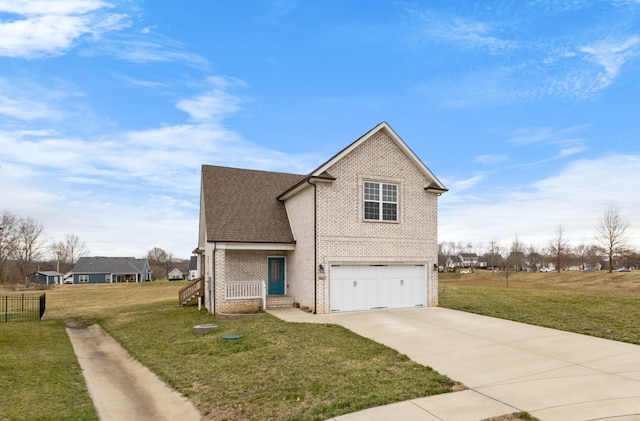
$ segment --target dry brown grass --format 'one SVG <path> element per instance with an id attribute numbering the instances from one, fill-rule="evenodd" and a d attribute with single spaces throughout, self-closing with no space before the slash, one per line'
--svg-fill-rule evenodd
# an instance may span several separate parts
<path id="1" fill-rule="evenodd" d="M 560 273 L 554 272 L 547 273 L 533 272 L 509 272 L 508 287 L 513 288 L 520 288 L 542 290 L 573 291 L 586 292 L 584 291 L 632 294 L 640 294 L 640 271 L 607 273 L 607 271 L 584 272 L 574 271 L 561 271 Z M 506 273 L 483 270 L 478 270 L 474 273 L 467 274 L 447 273 L 439 274 L 439 280 L 442 285 L 499 287 L 506 287 Z"/>
<path id="2" fill-rule="evenodd" d="M 174 300 L 177 306 L 179 288 L 185 285 L 184 281 L 158 281 L 151 283 L 88 284 L 84 285 L 67 285 L 59 286 L 47 291 L 47 307 L 44 318 L 69 320 L 89 318 L 94 319 L 103 319 L 105 315 L 116 316 L 120 313 L 129 314 L 131 309 L 139 305 L 145 305 Z"/>
<path id="3" fill-rule="evenodd" d="M 573 332 L 619 341 L 640 344 L 640 293 L 640 271 L 613 273 L 604 272 L 514 273 L 509 274 L 509 287 L 506 287 L 506 274 L 481 271 L 474 274 L 441 274 L 439 304 L 444 307 Z"/>

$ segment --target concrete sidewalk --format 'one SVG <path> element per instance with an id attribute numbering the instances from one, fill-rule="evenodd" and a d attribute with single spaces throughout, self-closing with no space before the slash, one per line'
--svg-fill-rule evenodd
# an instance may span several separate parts
<path id="1" fill-rule="evenodd" d="M 201 416 L 191 402 L 170 388 L 148 369 L 132 358 L 117 342 L 96 324 L 86 325 L 78 324 L 67 327 L 67 332 L 79 361 L 89 392 L 101 421 L 138 421 L 142 420 L 167 421 L 181 420 L 188 421 L 200 420 Z"/>
<path id="2" fill-rule="evenodd" d="M 337 417 L 341 421 L 401 419 L 406 420 L 435 420 L 478 421 L 489 417 L 524 411 L 542 420 L 640 420 L 640 346 L 602 339 L 441 308 L 425 308 L 343 313 L 327 315 L 312 315 L 293 309 L 274 310 L 270 312 L 287 321 L 339 324 L 359 334 L 395 349 L 417 362 L 428 366 L 466 385 L 470 390 L 408 401 Z"/>

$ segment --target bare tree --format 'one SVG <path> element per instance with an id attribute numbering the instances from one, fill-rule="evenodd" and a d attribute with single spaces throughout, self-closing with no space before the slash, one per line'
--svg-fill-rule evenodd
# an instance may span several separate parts
<path id="1" fill-rule="evenodd" d="M 569 251 L 569 245 L 562 225 L 558 225 L 550 242 L 549 250 L 555 261 L 556 265 L 556 269 L 559 274 L 563 263 L 565 258 Z"/>
<path id="2" fill-rule="evenodd" d="M 152 268 L 160 268 L 164 271 L 164 275 L 168 278 L 168 274 L 170 267 L 175 261 L 173 255 L 158 247 L 155 247 L 149 251 L 147 255 L 147 258 L 151 267 L 155 277 L 156 270 Z"/>
<path id="3" fill-rule="evenodd" d="M 514 271 L 522 271 L 524 264 L 524 250 L 522 242 L 520 241 L 517 232 L 512 241 L 509 258 L 511 264 L 513 265 Z"/>
<path id="4" fill-rule="evenodd" d="M 621 215 L 617 208 L 611 206 L 604 214 L 602 219 L 596 230 L 596 240 L 601 244 L 608 256 L 609 268 L 609 274 L 613 271 L 614 264 L 613 259 L 616 254 L 624 252 L 627 247 L 628 233 L 628 223 Z"/>
<path id="5" fill-rule="evenodd" d="M 495 265 L 499 263 L 498 262 L 497 256 L 499 253 L 499 247 L 495 239 L 492 239 L 490 242 L 489 249 L 488 264 L 491 268 L 492 272 L 495 272 Z"/>
<path id="6" fill-rule="evenodd" d="M 65 263 L 66 259 L 66 255 L 63 241 L 58 241 L 60 242 L 51 243 L 49 247 L 49 252 L 53 258 L 56 263 L 56 270 L 60 273 L 60 265 Z"/>
<path id="7" fill-rule="evenodd" d="M 16 246 L 17 248 L 18 226 L 18 217 L 7 211 L 4 210 L 0 218 L 0 282 L 4 282 L 8 281 L 8 264 L 15 254 Z"/>
<path id="8" fill-rule="evenodd" d="M 583 238 L 579 245 L 575 247 L 575 251 L 574 251 L 577 257 L 579 257 L 580 261 L 580 267 L 582 271 L 585 271 L 586 267 L 586 262 L 587 254 L 589 250 L 589 245 L 587 245 L 585 239 Z"/>
<path id="9" fill-rule="evenodd" d="M 30 271 L 34 269 L 32 267 L 35 261 L 39 260 L 43 257 L 44 244 L 41 237 L 43 230 L 42 225 L 34 218 L 28 217 L 19 220 L 16 240 L 17 242 L 13 252 L 13 256 L 23 279 L 25 279 Z"/>
<path id="10" fill-rule="evenodd" d="M 529 263 L 530 268 L 534 271 L 538 271 L 539 265 L 541 265 L 542 257 L 538 252 L 534 244 L 530 244 L 527 250 L 528 255 L 527 256 Z"/>
<path id="11" fill-rule="evenodd" d="M 88 255 L 89 251 L 84 242 L 75 234 L 67 234 L 64 241 L 53 243 L 50 247 L 50 251 L 54 258 L 58 264 L 58 271 L 60 271 L 60 263 L 61 263 L 68 268 L 73 266 L 77 261 L 81 257 Z"/>
<path id="12" fill-rule="evenodd" d="M 68 263 L 74 265 L 80 257 L 88 256 L 89 250 L 84 242 L 80 240 L 78 236 L 74 234 L 67 234 L 65 238 L 64 246 L 66 258 Z"/>

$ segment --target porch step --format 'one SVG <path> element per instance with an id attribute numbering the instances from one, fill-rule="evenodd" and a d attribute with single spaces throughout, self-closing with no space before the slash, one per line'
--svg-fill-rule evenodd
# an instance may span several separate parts
<path id="1" fill-rule="evenodd" d="M 284 295 L 267 295 L 267 309 L 280 308 L 288 308 L 293 307 L 294 299 L 288 296 Z"/>

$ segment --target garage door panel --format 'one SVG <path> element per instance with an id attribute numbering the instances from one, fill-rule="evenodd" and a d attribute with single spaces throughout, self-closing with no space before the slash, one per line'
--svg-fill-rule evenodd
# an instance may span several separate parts
<path id="1" fill-rule="evenodd" d="M 366 266 L 348 265 L 346 266 L 331 266 L 331 311 L 345 311 L 366 310 L 380 308 L 400 308 L 420 306 L 424 306 L 426 299 L 426 280 L 424 266 Z"/>

